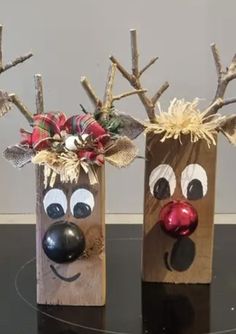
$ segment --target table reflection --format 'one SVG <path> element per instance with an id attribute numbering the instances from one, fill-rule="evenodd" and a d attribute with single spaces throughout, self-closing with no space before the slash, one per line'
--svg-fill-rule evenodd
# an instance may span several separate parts
<path id="1" fill-rule="evenodd" d="M 88 328 L 90 326 L 99 330 L 104 330 L 104 317 L 105 319 L 104 311 L 104 307 L 85 307 L 75 306 L 77 307 L 69 306 L 49 306 L 39 305 L 37 314 L 38 326 L 38 334 L 86 334 L 94 332 Z"/>
<path id="2" fill-rule="evenodd" d="M 210 325 L 210 286 L 201 284 L 172 284 L 150 283 L 142 283 L 142 303 L 143 325 L 143 333 L 155 334 L 159 333 L 172 334 L 195 334 L 208 333 Z"/>

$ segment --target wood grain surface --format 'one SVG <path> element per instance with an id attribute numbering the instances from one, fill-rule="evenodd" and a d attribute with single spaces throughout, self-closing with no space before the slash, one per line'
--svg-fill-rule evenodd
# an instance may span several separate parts
<path id="1" fill-rule="evenodd" d="M 50 224 L 55 223 L 45 212 L 43 205 L 43 199 L 44 195 L 48 189 L 44 189 L 43 178 L 43 171 L 42 167 L 36 167 L 36 187 L 37 191 L 36 210 L 37 223 L 36 228 L 37 256 L 37 303 L 42 304 L 67 305 L 105 305 L 105 222 L 104 199 L 105 199 L 104 188 L 104 168 L 98 168 L 97 171 L 99 180 L 99 184 L 93 186 L 89 185 L 88 179 L 86 174 L 81 172 L 81 175 L 78 184 L 62 184 L 58 178 L 53 188 L 58 188 L 63 190 L 68 201 L 67 210 L 64 217 L 60 219 L 77 224 L 85 235 L 86 249 L 90 255 L 87 257 L 82 257 L 71 263 L 61 264 L 57 264 L 53 262 L 47 257 L 42 248 L 42 239 Z M 77 189 L 82 187 L 88 189 L 93 193 L 95 204 L 91 215 L 83 219 L 78 219 L 74 217 L 70 211 L 70 202 L 71 194 Z M 80 277 L 76 280 L 72 282 L 66 282 L 55 276 L 49 265 L 54 266 L 59 274 L 65 277 L 70 277 L 80 272 Z"/>
<path id="2" fill-rule="evenodd" d="M 162 143 L 160 141 L 160 135 L 148 134 L 146 140 L 145 192 L 144 197 L 144 218 L 143 241 L 142 268 L 144 281 L 153 282 L 186 283 L 210 283 L 212 275 L 212 267 L 214 219 L 215 183 L 216 159 L 216 146 L 213 145 L 209 148 L 204 140 L 192 144 L 188 136 L 182 136 L 182 144 L 179 140 L 169 139 Z M 184 200 L 192 204 L 197 211 L 198 215 L 198 226 L 192 235 L 178 244 L 176 239 L 166 234 L 161 228 L 158 222 L 159 218 L 159 213 L 162 207 L 172 200 Z M 181 187 L 181 176 L 182 172 L 187 165 L 195 163 L 201 165 L 206 171 L 208 180 L 207 187 L 208 187 L 206 195 L 200 199 L 191 201 L 184 198 Z M 158 200 L 151 194 L 149 184 L 149 178 L 152 170 L 161 164 L 168 164 L 173 168 L 176 178 L 176 187 L 172 196 L 163 200 Z M 194 250 L 194 258 L 190 266 L 186 266 L 185 270 L 172 267 L 170 261 L 174 249 L 179 251 L 179 255 L 183 257 L 183 261 L 192 255 L 187 252 Z M 186 247 L 181 250 L 180 243 L 182 242 Z"/>

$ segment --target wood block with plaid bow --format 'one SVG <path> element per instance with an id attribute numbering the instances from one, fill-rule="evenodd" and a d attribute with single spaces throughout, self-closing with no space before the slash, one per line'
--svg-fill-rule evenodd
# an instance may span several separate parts
<path id="1" fill-rule="evenodd" d="M 101 306 L 105 304 L 106 286 L 105 257 L 105 186 L 104 165 L 106 161 L 118 167 L 125 167 L 133 161 L 137 153 L 137 149 L 131 140 L 136 137 L 144 130 L 144 126 L 128 115 L 119 113 L 114 107 L 114 101 L 133 94 L 137 94 L 141 90 L 136 90 L 116 96 L 112 95 L 112 90 L 116 67 L 113 65 L 109 70 L 104 101 L 99 100 L 85 77 L 82 78 L 82 85 L 88 94 L 95 108 L 95 113 L 89 113 L 83 108 L 80 114 L 68 117 L 63 112 L 52 112 L 44 113 L 42 80 L 40 75 L 35 75 L 37 112 L 34 116 L 21 101 L 18 97 L 15 104 L 27 119 L 32 127 L 32 131 L 20 130 L 21 138 L 20 144 L 8 147 L 4 153 L 5 158 L 17 167 L 22 167 L 29 162 L 36 164 L 36 190 L 37 196 L 36 207 L 37 279 L 37 300 L 38 304 L 63 305 L 86 305 Z"/>

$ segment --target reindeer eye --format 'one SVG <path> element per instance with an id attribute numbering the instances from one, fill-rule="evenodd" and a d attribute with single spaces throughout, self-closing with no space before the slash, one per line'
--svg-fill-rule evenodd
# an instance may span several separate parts
<path id="1" fill-rule="evenodd" d="M 63 191 L 59 189 L 54 188 L 54 189 L 49 190 L 44 197 L 43 201 L 44 209 L 48 216 L 53 219 L 57 219 L 60 218 L 65 215 L 65 214 L 67 210 L 67 200 L 65 195 Z"/>
<path id="2" fill-rule="evenodd" d="M 84 218 L 88 217 L 91 213 L 94 207 L 94 197 L 92 193 L 86 189 L 82 188 L 81 188 L 79 189 L 78 189 L 72 194 L 70 202 L 70 208 L 72 213 L 75 218 Z"/>
<path id="3" fill-rule="evenodd" d="M 167 180 L 163 177 L 159 179 L 158 179 L 154 186 L 154 196 L 157 198 L 162 199 L 169 198 L 170 196 L 170 186 L 168 180 Z"/>
<path id="4" fill-rule="evenodd" d="M 173 195 L 176 185 L 176 179 L 175 174 L 171 166 L 167 164 L 161 164 L 155 168 L 151 173 L 149 179 L 149 185 L 150 191 L 153 196 L 158 199 L 165 199 L 170 197 Z"/>
<path id="5" fill-rule="evenodd" d="M 181 185 L 183 194 L 187 199 L 192 200 L 197 200 L 205 196 L 207 192 L 208 183 L 207 179 L 207 175 L 205 170 L 201 165 L 197 164 L 189 164 L 183 171 L 181 177 Z"/>

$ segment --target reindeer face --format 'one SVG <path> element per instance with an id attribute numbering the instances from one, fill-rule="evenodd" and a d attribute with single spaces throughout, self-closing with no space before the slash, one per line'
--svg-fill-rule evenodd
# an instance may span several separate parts
<path id="1" fill-rule="evenodd" d="M 151 270 L 148 266 L 150 262 L 146 258 L 150 254 L 154 254 L 157 258 L 155 262 L 162 264 L 171 272 L 166 275 L 171 275 L 175 271 L 179 271 L 179 280 L 181 280 L 181 272 L 194 270 L 194 264 L 201 260 L 205 256 L 210 256 L 211 252 L 211 244 L 200 244 L 197 249 L 195 240 L 200 240 L 204 242 L 207 229 L 211 227 L 213 218 L 211 212 L 215 212 L 210 208 L 213 202 L 215 183 L 215 155 L 216 149 L 214 145 L 209 148 L 204 139 L 192 144 L 188 136 L 182 137 L 182 145 L 179 140 L 169 139 L 161 144 L 159 135 L 149 134 L 147 137 L 146 165 L 145 200 L 145 238 L 144 269 L 150 276 Z M 165 240 L 165 243 L 157 243 L 156 240 Z M 161 238 L 156 238 L 159 233 Z M 203 268 L 208 272 L 209 268 Z"/>
<path id="2" fill-rule="evenodd" d="M 48 258 L 56 263 L 66 263 L 75 261 L 84 253 L 86 245 L 85 238 L 85 233 L 80 226 L 80 219 L 84 220 L 91 215 L 94 208 L 94 196 L 92 192 L 81 185 L 78 188 L 66 189 L 57 188 L 47 189 L 44 196 L 43 202 L 44 210 L 51 222 L 43 238 L 43 249 Z M 68 190 L 72 191 L 71 195 Z M 68 192 L 65 194 L 65 189 Z"/>
<path id="3" fill-rule="evenodd" d="M 208 179 L 207 174 L 203 166 L 198 163 L 188 163 L 187 160 L 186 165 L 182 171 L 176 166 L 171 167 L 171 164 L 165 163 L 159 164 L 151 173 L 149 179 L 149 186 L 151 194 L 158 200 L 166 200 L 175 199 L 170 201 L 161 208 L 159 216 L 159 222 L 165 231 L 174 237 L 188 236 L 194 232 L 198 223 L 198 215 L 190 201 L 194 201 L 199 200 L 206 196 L 208 188 Z M 177 186 L 181 188 L 178 192 L 176 188 Z"/>
<path id="4" fill-rule="evenodd" d="M 37 211 L 39 216 L 38 227 L 40 231 L 40 236 L 37 242 L 37 248 L 41 255 L 41 262 L 38 267 L 38 279 L 45 282 L 37 286 L 44 291 L 37 295 L 44 295 L 44 301 L 38 301 L 40 303 L 50 299 L 53 305 L 53 291 L 57 293 L 55 304 L 60 300 L 60 296 L 63 292 L 67 294 L 70 301 L 74 299 L 74 304 L 83 304 L 83 298 L 87 303 L 91 303 L 92 298 L 94 305 L 103 304 L 102 297 L 98 294 L 91 293 L 91 283 L 94 287 L 95 291 L 103 291 L 104 267 L 103 263 L 104 249 L 103 213 L 101 200 L 102 192 L 102 183 L 94 186 L 89 185 L 86 174 L 82 174 L 79 180 L 78 184 L 62 183 L 57 179 L 53 188 L 48 187 L 45 190 L 42 183 L 38 188 Z M 42 170 L 39 168 L 40 181 L 42 182 Z M 101 174 L 99 171 L 99 179 L 101 183 Z"/>

